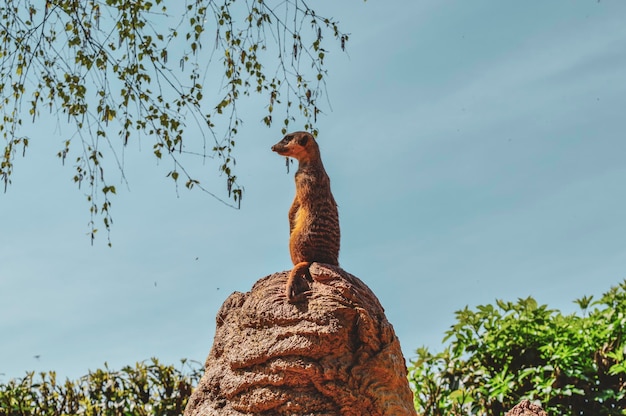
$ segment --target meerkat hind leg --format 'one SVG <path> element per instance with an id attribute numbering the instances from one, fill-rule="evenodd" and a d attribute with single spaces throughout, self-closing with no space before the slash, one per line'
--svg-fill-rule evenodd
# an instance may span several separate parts
<path id="1" fill-rule="evenodd" d="M 311 278 L 309 270 L 310 262 L 301 262 L 296 264 L 289 274 L 286 286 L 285 293 L 287 300 L 291 303 L 296 303 L 300 301 L 310 293 L 310 287 L 308 282 Z"/>

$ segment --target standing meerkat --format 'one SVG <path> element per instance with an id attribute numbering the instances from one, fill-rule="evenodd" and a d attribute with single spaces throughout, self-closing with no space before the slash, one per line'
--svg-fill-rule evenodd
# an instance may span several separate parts
<path id="1" fill-rule="evenodd" d="M 337 205 L 331 192 L 330 185 L 330 180 L 323 166 L 318 145 L 312 135 L 307 132 L 296 132 L 287 135 L 270 149 L 281 155 L 297 159 L 299 164 L 298 169 L 295 175 L 296 191 L 295 198 L 288 214 L 290 230 L 289 250 L 294 267 L 290 272 L 287 283 L 285 293 L 289 302 L 294 303 L 300 300 L 311 289 L 306 281 L 312 279 L 308 268 L 312 262 L 317 262 L 338 265 L 338 257 L 340 245 L 340 232 Z"/>

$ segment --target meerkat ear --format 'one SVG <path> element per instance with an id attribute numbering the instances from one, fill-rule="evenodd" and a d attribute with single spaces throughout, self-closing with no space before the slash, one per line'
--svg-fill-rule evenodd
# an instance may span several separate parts
<path id="1" fill-rule="evenodd" d="M 302 135 L 302 136 L 298 138 L 297 143 L 302 146 L 305 146 L 307 144 L 308 140 L 308 136 L 306 135 Z"/>

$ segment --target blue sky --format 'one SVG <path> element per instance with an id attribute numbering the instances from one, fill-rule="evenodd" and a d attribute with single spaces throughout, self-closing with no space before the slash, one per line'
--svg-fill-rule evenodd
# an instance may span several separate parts
<path id="1" fill-rule="evenodd" d="M 409 359 L 420 345 L 439 350 L 444 333 L 454 322 L 454 312 L 464 307 L 529 296 L 567 312 L 576 310 L 572 300 L 590 294 L 599 295 L 626 278 L 626 114 L 626 3 L 614 0 L 492 1 L 433 1 L 353 2 L 320 1 L 318 12 L 337 17 L 350 35 L 347 55 L 334 50 L 328 57 L 331 110 L 321 118 L 319 143 L 340 211 L 342 234 L 341 266 L 367 283 L 379 297 Z M 62 377 L 77 377 L 105 364 L 116 368 L 155 356 L 170 364 L 184 358 L 204 361 L 211 347 L 216 312 L 230 292 L 247 291 L 258 278 L 289 268 L 287 211 L 294 195 L 293 172 L 286 174 L 284 160 L 268 150 L 281 136 L 279 127 L 269 129 L 260 124 L 261 112 L 252 102 L 241 107 L 245 120 L 236 150 L 238 176 L 245 189 L 242 210 L 231 209 L 200 192 L 175 191 L 166 175 L 169 166 L 155 163 L 148 139 L 124 152 L 128 187 L 119 184 L 113 207 L 112 249 L 102 234 L 91 247 L 87 234 L 89 217 L 83 194 L 72 184 L 73 169 L 61 166 L 55 155 L 68 126 L 27 126 L 32 143 L 25 159 L 18 160 L 11 188 L 0 197 L 0 371 L 0 381 L 32 371 L 55 370 Z M 223 185 L 208 163 L 209 188 L 221 192 Z"/>

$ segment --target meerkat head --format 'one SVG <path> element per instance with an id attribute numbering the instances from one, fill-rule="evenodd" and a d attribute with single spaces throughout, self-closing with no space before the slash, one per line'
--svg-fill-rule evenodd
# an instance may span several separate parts
<path id="1" fill-rule="evenodd" d="M 271 149 L 280 155 L 297 159 L 299 161 L 307 161 L 313 158 L 319 158 L 319 148 L 314 138 L 310 133 L 302 131 L 291 133 L 286 135 L 281 141 L 274 145 Z"/>

